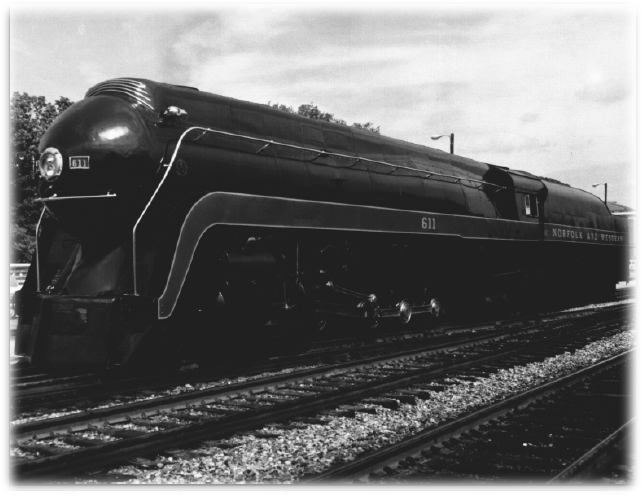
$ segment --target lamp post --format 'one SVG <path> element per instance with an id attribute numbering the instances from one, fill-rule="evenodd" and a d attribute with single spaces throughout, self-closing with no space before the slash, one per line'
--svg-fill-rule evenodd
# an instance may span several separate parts
<path id="1" fill-rule="evenodd" d="M 444 134 L 432 136 L 431 137 L 432 140 L 436 140 L 442 138 L 440 137 L 449 136 L 450 138 L 450 153 L 454 155 L 454 133 L 449 133 L 451 134 Z"/>
<path id="2" fill-rule="evenodd" d="M 597 183 L 592 185 L 594 188 L 598 186 L 603 185 L 605 186 L 604 191 L 605 189 L 605 194 L 604 203 L 607 204 L 607 183 Z"/>

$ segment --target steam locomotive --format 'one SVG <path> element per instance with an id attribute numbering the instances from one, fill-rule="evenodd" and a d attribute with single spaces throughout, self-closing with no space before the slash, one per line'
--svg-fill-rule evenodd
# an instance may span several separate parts
<path id="1" fill-rule="evenodd" d="M 352 322 L 349 327 L 369 333 L 382 322 L 412 323 L 420 319 L 440 319 L 446 313 L 464 313 L 479 302 L 515 300 L 519 305 L 574 296 L 593 297 L 613 291 L 616 281 L 627 279 L 628 248 L 633 238 L 625 220 L 612 215 L 606 205 L 592 194 L 523 172 L 473 160 L 347 126 L 310 119 L 270 107 L 202 92 L 195 88 L 158 83 L 143 79 L 121 78 L 97 84 L 56 120 L 41 140 L 39 200 L 44 206 L 38 226 L 36 253 L 24 286 L 16 298 L 19 316 L 16 351 L 41 368 L 112 368 L 191 357 L 204 364 L 220 359 L 236 347 L 260 346 L 277 327 L 284 342 L 325 332 L 328 321 Z"/>

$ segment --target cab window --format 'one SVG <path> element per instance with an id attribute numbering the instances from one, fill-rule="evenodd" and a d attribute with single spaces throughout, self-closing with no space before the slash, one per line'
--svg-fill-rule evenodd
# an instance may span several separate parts
<path id="1" fill-rule="evenodd" d="M 524 195 L 525 212 L 526 216 L 534 217 L 538 217 L 538 206 L 537 199 L 536 195 L 530 194 Z"/>

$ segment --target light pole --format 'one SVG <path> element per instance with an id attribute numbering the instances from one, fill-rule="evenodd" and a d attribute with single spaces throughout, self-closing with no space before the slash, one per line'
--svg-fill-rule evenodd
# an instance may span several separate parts
<path id="1" fill-rule="evenodd" d="M 594 188 L 598 186 L 603 185 L 605 186 L 604 191 L 605 189 L 605 194 L 604 203 L 607 204 L 607 183 L 597 183 L 592 185 Z"/>
<path id="2" fill-rule="evenodd" d="M 440 137 L 449 136 L 450 138 L 450 153 L 454 155 L 454 133 L 449 133 L 451 134 L 444 134 L 432 136 L 431 137 L 432 140 L 436 140 L 442 138 Z"/>

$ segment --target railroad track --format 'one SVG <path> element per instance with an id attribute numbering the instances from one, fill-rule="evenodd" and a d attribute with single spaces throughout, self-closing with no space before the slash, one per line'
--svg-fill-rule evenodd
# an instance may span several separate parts
<path id="1" fill-rule="evenodd" d="M 616 356 L 434 428 L 430 428 L 395 445 L 387 447 L 307 479 L 307 483 L 348 482 L 393 483 L 504 482 L 561 484 L 586 479 L 599 472 L 631 442 L 633 421 L 631 412 L 626 408 L 630 395 L 627 379 L 633 357 L 632 350 Z"/>
<path id="2" fill-rule="evenodd" d="M 126 399 L 128 395 L 139 396 L 141 391 L 146 391 L 148 395 L 159 394 L 170 388 L 183 386 L 187 383 L 204 383 L 217 382 L 229 377 L 267 374 L 290 368 L 320 366 L 333 363 L 350 361 L 358 357 L 370 357 L 438 346 L 442 344 L 466 340 L 471 332 L 491 334 L 501 332 L 510 325 L 497 325 L 493 322 L 462 326 L 441 326 L 429 334 L 422 332 L 397 333 L 376 338 L 380 342 L 373 344 L 358 344 L 352 339 L 340 340 L 318 343 L 319 350 L 293 356 L 276 357 L 235 366 L 225 366 L 205 371 L 192 368 L 190 363 L 182 372 L 148 376 L 126 377 L 122 378 L 88 374 L 68 376 L 57 376 L 40 373 L 32 369 L 19 369 L 11 381 L 12 413 L 14 420 L 18 415 L 39 410 L 44 411 L 73 406 L 80 403 L 84 409 L 91 408 L 110 401 Z"/>
<path id="3" fill-rule="evenodd" d="M 428 396 L 435 390 L 431 382 L 447 374 L 455 374 L 460 378 L 467 373 L 490 374 L 494 370 L 526 361 L 534 361 L 565 350 L 581 347 L 589 340 L 617 331 L 628 313 L 627 307 L 616 307 L 551 325 L 555 329 L 546 331 L 528 330 L 518 337 L 513 333 L 482 339 L 466 345 L 451 346 L 438 351 L 412 352 L 402 356 L 361 360 L 341 367 L 303 371 L 269 380 L 216 390 L 196 391 L 172 398 L 164 398 L 37 422 L 15 425 L 12 431 L 14 460 L 20 455 L 30 459 L 15 462 L 12 467 L 18 481 L 26 481 L 38 477 L 59 477 L 64 474 L 81 472 L 97 466 L 108 467 L 132 458 L 181 446 L 199 445 L 205 439 L 223 439 L 233 434 L 295 419 L 305 424 L 324 422 L 315 416 L 319 413 L 334 416 L 355 416 L 357 412 L 371 413 L 372 407 L 347 406 L 363 401 L 386 408 L 398 408 L 400 404 Z"/>
<path id="4" fill-rule="evenodd" d="M 520 317 L 498 322 L 491 322 L 460 326 L 444 326 L 422 339 L 417 339 L 417 332 L 387 336 L 392 340 L 376 344 L 345 348 L 343 343 L 336 343 L 334 347 L 326 345 L 326 350 L 302 355 L 277 358 L 255 364 L 245 364 L 241 367 L 222 367 L 214 371 L 188 370 L 178 374 L 105 380 L 97 375 L 88 374 L 66 377 L 53 377 L 35 372 L 31 374 L 24 373 L 12 379 L 12 420 L 23 419 L 53 411 L 86 410 L 101 407 L 107 403 L 122 403 L 138 401 L 145 396 L 152 397 L 166 395 L 168 389 L 183 387 L 187 384 L 209 384 L 223 381 L 235 376 L 257 376 L 263 374 L 274 374 L 287 368 L 321 366 L 334 363 L 411 351 L 422 352 L 453 344 L 464 344 L 473 336 L 473 340 L 501 336 L 508 330 L 515 329 L 523 331 L 529 328 L 525 324 L 536 327 L 541 323 L 548 324 L 602 311 L 602 310 L 563 311 L 539 317 L 534 321 L 528 318 Z"/>
<path id="5" fill-rule="evenodd" d="M 190 363 L 182 372 L 140 377 L 124 377 L 89 374 L 66 376 L 45 374 L 23 364 L 12 368 L 11 375 L 12 418 L 34 410 L 45 412 L 53 409 L 72 408 L 79 403 L 83 409 L 95 407 L 107 402 L 132 400 L 143 391 L 148 391 L 148 395 L 159 394 L 168 389 L 190 383 L 207 383 L 219 381 L 224 378 L 239 375 L 258 375 L 262 373 L 273 373 L 281 369 L 350 360 L 353 357 L 367 357 L 438 345 L 448 340 L 456 340 L 453 336 L 461 335 L 461 339 L 466 339 L 465 335 L 473 333 L 491 333 L 511 328 L 520 328 L 524 323 L 565 319 L 600 310 L 579 310 L 571 312 L 565 310 L 541 315 L 511 317 L 505 320 L 459 325 L 444 325 L 424 331 L 418 330 L 385 334 L 377 337 L 378 344 L 360 344 L 352 338 L 317 343 L 314 351 L 299 355 L 279 357 L 238 366 L 225 366 L 207 371 L 194 369 Z"/>

